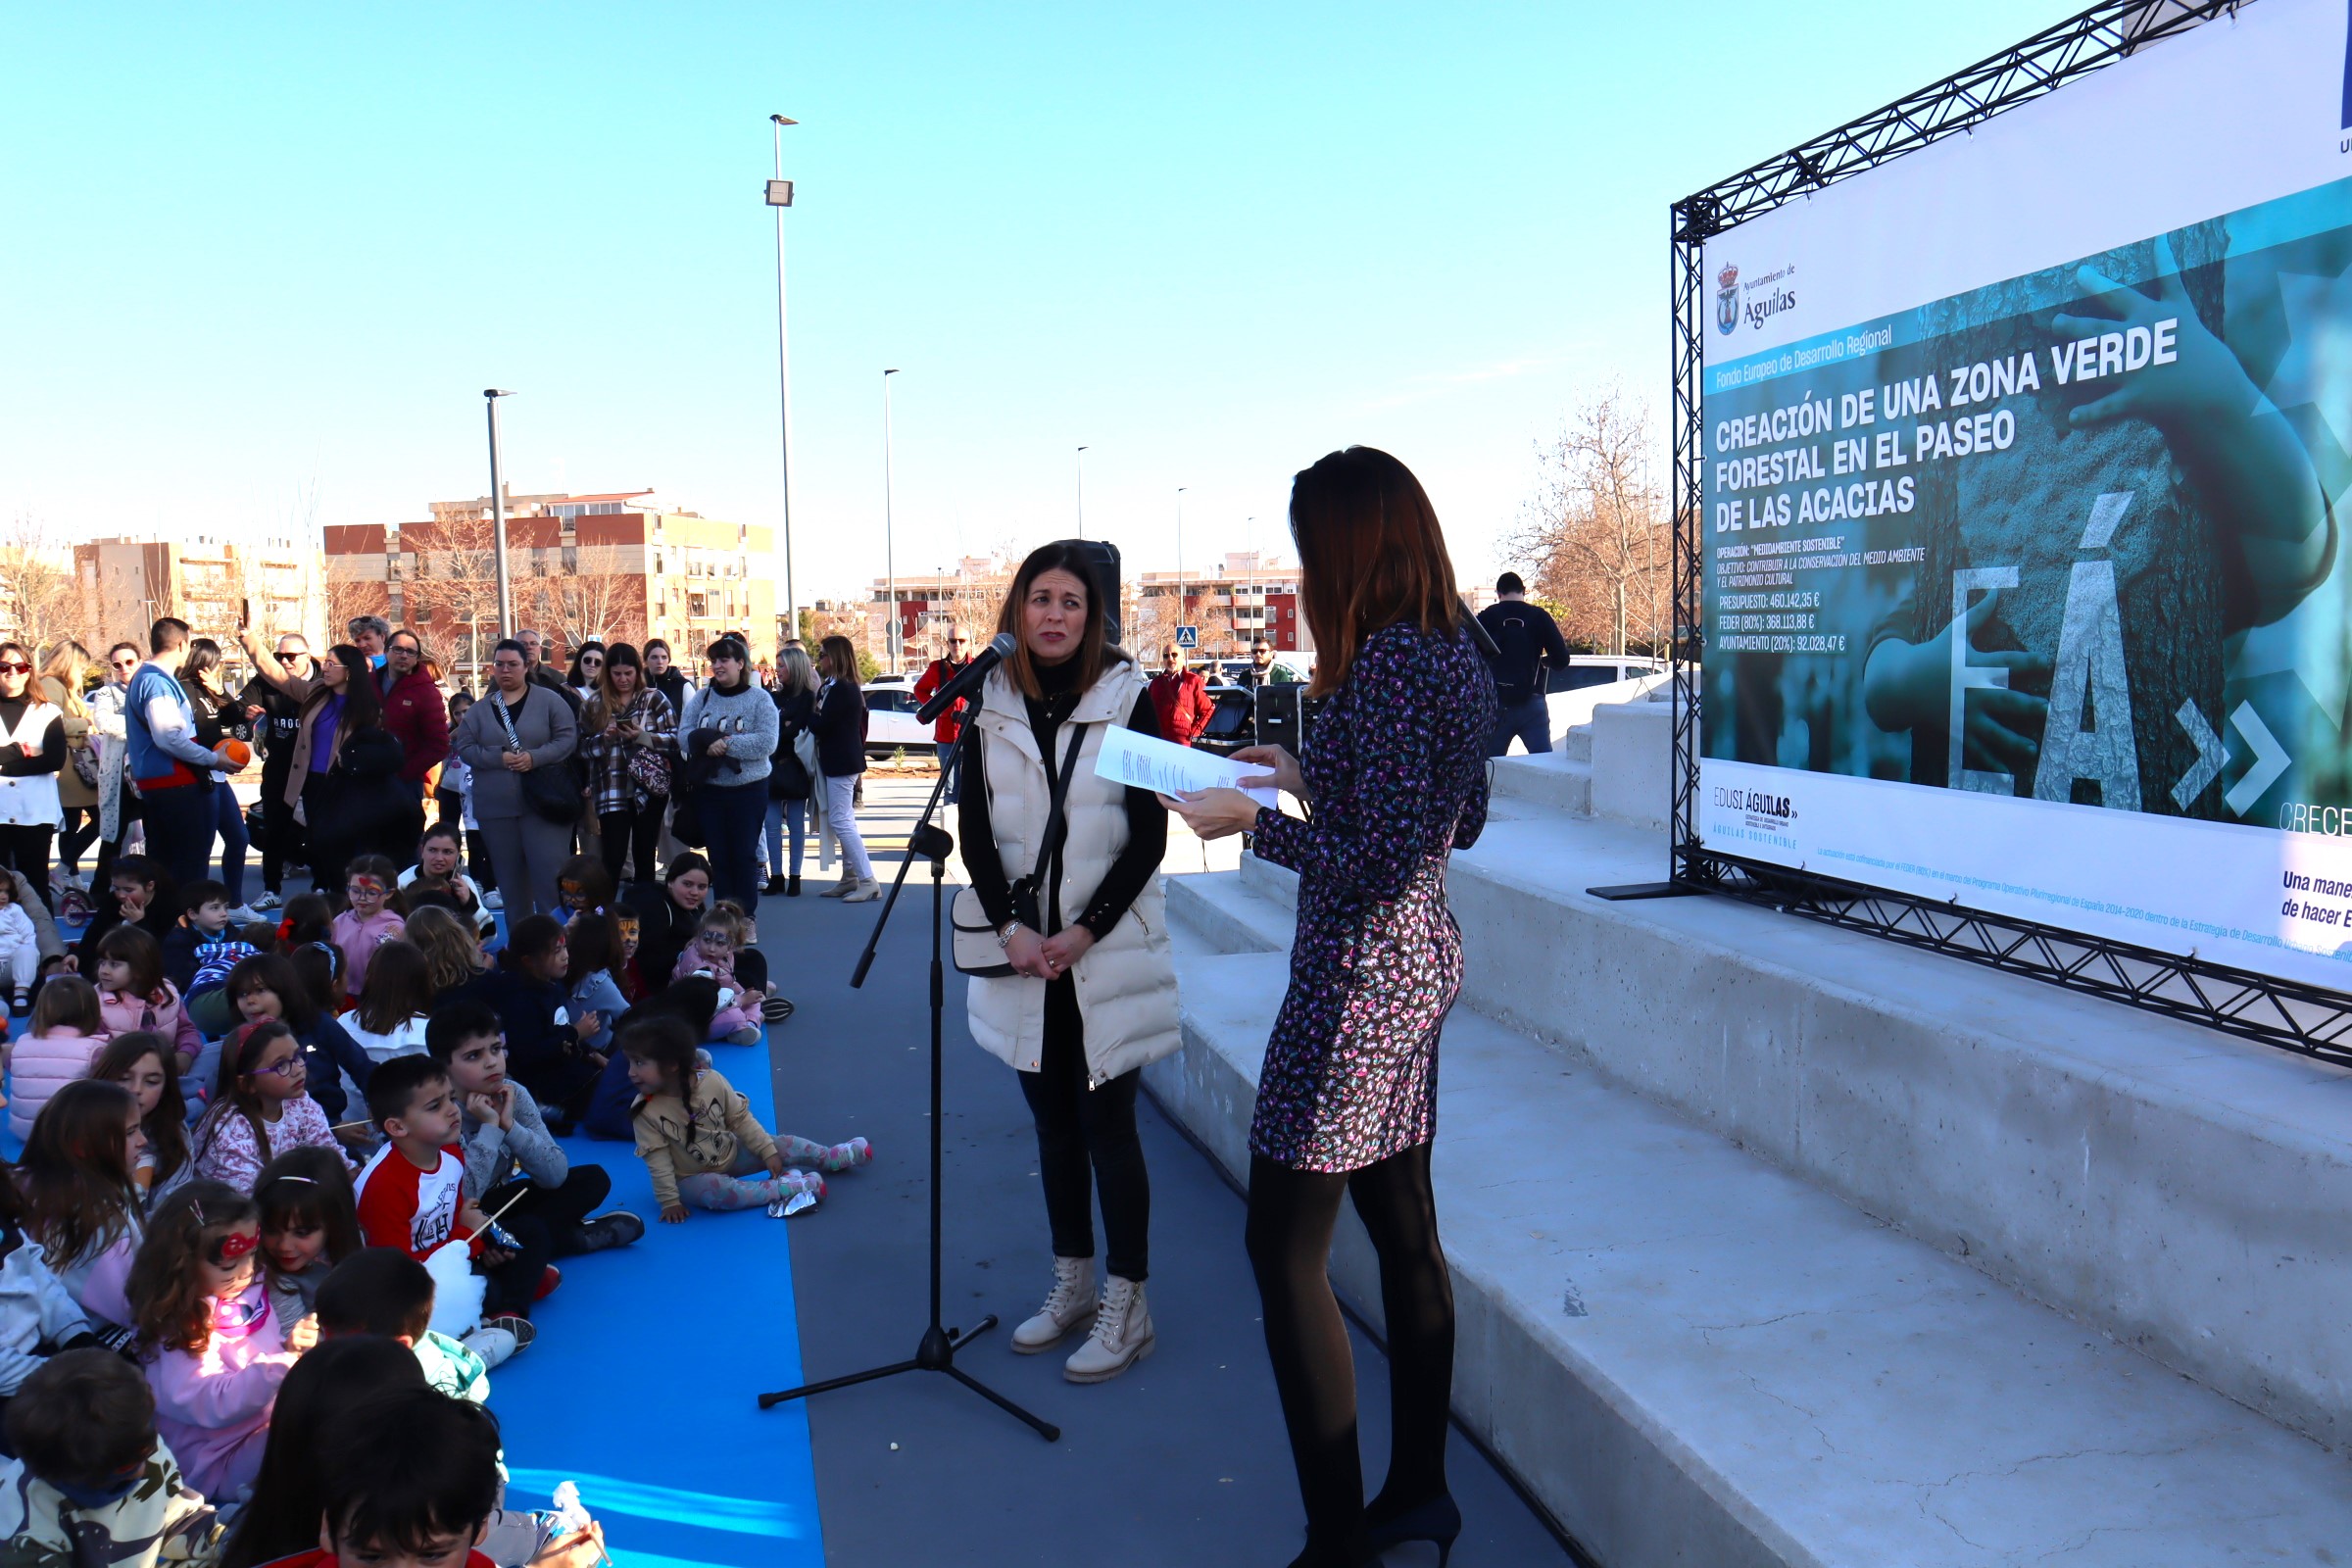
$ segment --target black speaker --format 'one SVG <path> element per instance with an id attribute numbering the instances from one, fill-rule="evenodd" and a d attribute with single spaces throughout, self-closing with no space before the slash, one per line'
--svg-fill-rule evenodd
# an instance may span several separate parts
<path id="1" fill-rule="evenodd" d="M 1307 697 L 1305 684 L 1287 682 L 1259 686 L 1254 693 L 1255 744 L 1283 746 L 1295 757 L 1306 757 L 1315 719 L 1327 699 Z"/>

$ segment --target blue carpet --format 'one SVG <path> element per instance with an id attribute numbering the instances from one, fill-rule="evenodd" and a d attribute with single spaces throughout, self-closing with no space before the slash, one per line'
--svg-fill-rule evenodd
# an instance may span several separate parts
<path id="1" fill-rule="evenodd" d="M 800 1402 L 760 1412 L 754 1396 L 803 1381 L 787 1227 L 829 1223 L 834 1207 L 858 1202 L 857 1177 L 834 1182 L 825 1203 L 789 1221 L 770 1220 L 760 1208 L 723 1215 L 695 1211 L 682 1226 L 659 1224 L 647 1171 L 628 1144 L 573 1138 L 564 1144 L 573 1161 L 601 1163 L 613 1179 L 612 1206 L 627 1207 L 649 1222 L 646 1237 L 630 1249 L 565 1260 L 562 1288 L 534 1310 L 540 1334 L 534 1347 L 492 1374 L 491 1406 L 501 1420 L 512 1470 L 511 1507 L 544 1507 L 563 1479 L 577 1481 L 584 1503 L 603 1524 L 618 1568 L 818 1568 L 824 1561 L 808 1424 Z M 767 1051 L 711 1046 L 715 1066 L 749 1101 L 755 1115 L 773 1129 Z"/>

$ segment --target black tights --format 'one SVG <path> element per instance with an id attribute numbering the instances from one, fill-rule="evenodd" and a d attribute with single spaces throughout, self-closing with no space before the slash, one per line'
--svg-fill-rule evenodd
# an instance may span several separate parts
<path id="1" fill-rule="evenodd" d="M 1246 1243 L 1260 1293 L 1266 1343 L 1299 1479 L 1311 1549 L 1340 1550 L 1361 1538 L 1365 1514 L 1356 1427 L 1355 1382 L 1348 1332 L 1328 1279 L 1328 1259 L 1343 1194 L 1351 1197 L 1378 1254 L 1391 1374 L 1391 1454 L 1389 1476 L 1371 1509 L 1376 1520 L 1391 1517 L 1446 1491 L 1445 1459 L 1454 1348 L 1454 1318 L 1449 1277 L 1440 1244 L 1430 1175 L 1431 1145 L 1426 1144 L 1349 1173 L 1307 1172 L 1252 1156 Z"/>

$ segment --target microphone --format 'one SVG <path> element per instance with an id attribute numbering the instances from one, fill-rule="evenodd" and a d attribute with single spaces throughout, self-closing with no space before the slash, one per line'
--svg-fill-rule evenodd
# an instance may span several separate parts
<path id="1" fill-rule="evenodd" d="M 918 723 L 931 723 L 959 701 L 976 692 L 993 669 L 1014 651 L 1016 645 L 1013 633 L 1000 632 L 989 645 L 960 671 L 944 685 L 917 710 L 915 717 Z"/>

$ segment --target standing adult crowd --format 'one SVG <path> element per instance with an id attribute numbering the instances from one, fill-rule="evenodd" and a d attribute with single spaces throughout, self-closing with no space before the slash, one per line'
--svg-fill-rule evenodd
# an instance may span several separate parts
<path id="1" fill-rule="evenodd" d="M 37 656 L 19 642 L 0 643 L 0 875 L 17 872 L 45 906 L 67 888 L 81 897 L 104 892 L 114 860 L 136 842 L 178 884 L 219 875 L 240 919 L 282 906 L 288 872 L 307 869 L 313 889 L 339 891 L 345 865 L 375 854 L 411 866 L 429 817 L 466 833 L 475 882 L 514 917 L 560 911 L 558 871 L 576 851 L 601 858 L 613 883 L 659 888 L 663 868 L 696 848 L 707 852 L 714 895 L 753 909 L 763 891 L 797 895 L 808 828 L 823 819 L 842 852 L 843 877 L 831 893 L 857 902 L 879 896 L 854 812 L 863 763 L 864 712 L 854 649 L 831 638 L 815 662 L 796 643 L 783 648 L 769 684 L 755 677 L 748 637 L 730 632 L 702 650 L 710 679 L 695 683 L 664 641 L 581 643 L 559 667 L 551 641 L 527 629 L 495 645 L 479 694 L 452 681 L 422 634 L 366 614 L 320 655 L 304 633 L 237 632 L 250 678 L 233 691 L 223 684 L 223 645 L 170 615 L 99 656 L 70 637 Z M 230 782 L 260 757 L 258 799 L 248 808 Z M 248 887 L 248 857 L 259 852 L 259 889 Z"/>

